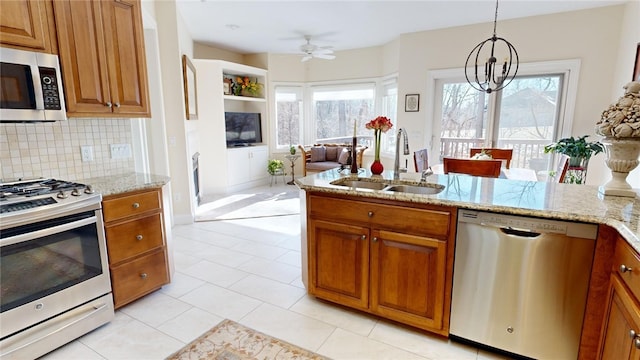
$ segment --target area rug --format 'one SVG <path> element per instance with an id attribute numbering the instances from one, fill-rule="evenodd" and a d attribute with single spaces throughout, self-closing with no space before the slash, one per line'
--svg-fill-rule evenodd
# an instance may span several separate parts
<path id="1" fill-rule="evenodd" d="M 299 192 L 297 189 L 288 191 L 257 193 L 241 193 L 235 194 L 210 202 L 201 205 L 197 208 L 195 221 L 210 221 L 240 219 L 262 217 L 292 215 L 300 213 L 300 205 Z"/>
<path id="2" fill-rule="evenodd" d="M 265 360 L 269 359 L 294 360 L 302 360 L 329 359 L 325 357 L 264 334 L 227 319 L 216 326 L 198 338 L 167 358 L 167 360 L 243 360 L 256 359 Z"/>

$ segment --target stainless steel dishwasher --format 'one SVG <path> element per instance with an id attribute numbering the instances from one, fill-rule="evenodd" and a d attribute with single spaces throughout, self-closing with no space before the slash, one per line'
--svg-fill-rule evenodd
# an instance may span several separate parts
<path id="1" fill-rule="evenodd" d="M 577 358 L 597 231 L 597 225 L 571 222 L 557 221 L 468 210 L 459 210 L 455 255 L 450 330 L 453 339 L 467 340 L 519 355 L 539 359 L 573 359 Z"/>

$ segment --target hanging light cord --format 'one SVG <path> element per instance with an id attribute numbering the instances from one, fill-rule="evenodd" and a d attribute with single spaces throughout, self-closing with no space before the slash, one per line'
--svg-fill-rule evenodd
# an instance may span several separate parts
<path id="1" fill-rule="evenodd" d="M 493 37 L 495 37 L 497 36 L 497 32 L 496 30 L 497 26 L 498 8 L 498 0 L 496 0 L 496 6 L 494 20 Z"/>

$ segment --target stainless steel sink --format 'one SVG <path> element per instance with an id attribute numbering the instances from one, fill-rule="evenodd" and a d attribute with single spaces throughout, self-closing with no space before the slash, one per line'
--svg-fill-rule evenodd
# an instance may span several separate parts
<path id="1" fill-rule="evenodd" d="M 428 186 L 412 185 L 408 185 L 404 184 L 402 185 L 390 185 L 382 190 L 385 190 L 383 191 L 399 192 L 417 194 L 426 194 L 428 195 L 437 194 L 443 191 L 445 187 L 443 185 L 433 184 Z"/>
<path id="2" fill-rule="evenodd" d="M 332 185 L 344 186 L 353 188 L 362 189 L 381 190 L 389 185 L 386 183 L 363 180 L 342 179 L 335 181 L 331 182 Z"/>

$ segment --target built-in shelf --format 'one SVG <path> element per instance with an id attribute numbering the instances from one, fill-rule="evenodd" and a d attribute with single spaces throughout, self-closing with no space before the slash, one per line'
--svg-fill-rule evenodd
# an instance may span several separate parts
<path id="1" fill-rule="evenodd" d="M 230 95 L 225 95 L 223 96 L 224 100 L 246 101 L 253 102 L 265 102 L 266 100 L 265 98 L 255 97 L 240 96 Z"/>

